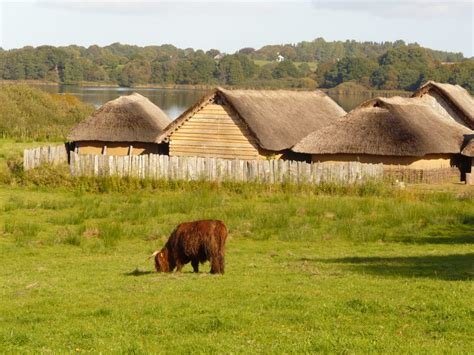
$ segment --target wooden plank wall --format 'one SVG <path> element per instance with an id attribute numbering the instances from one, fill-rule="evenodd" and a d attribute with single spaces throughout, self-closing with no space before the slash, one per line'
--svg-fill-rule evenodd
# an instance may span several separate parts
<path id="1" fill-rule="evenodd" d="M 274 183 L 318 184 L 323 182 L 352 183 L 370 180 L 380 180 L 383 176 L 383 164 L 365 164 L 357 162 L 351 162 L 340 164 L 314 163 L 308 163 L 296 161 L 272 160 L 236 160 L 196 157 L 170 157 L 166 155 L 117 156 L 89 155 L 80 155 L 71 151 L 70 163 L 71 175 L 76 176 L 108 176 L 131 177 L 156 180 L 181 180 L 228 181 Z"/>
<path id="2" fill-rule="evenodd" d="M 66 163 L 68 163 L 68 153 L 65 145 L 60 145 L 58 146 L 51 146 L 39 147 L 31 149 L 24 149 L 23 160 L 24 171 L 28 170 L 33 169 L 43 164 L 51 164 L 56 165 Z"/>
<path id="3" fill-rule="evenodd" d="M 237 113 L 230 107 L 226 105 L 208 104 L 204 108 L 197 112 L 171 135 L 170 140 L 170 156 L 187 156 L 214 157 L 232 159 L 244 159 L 251 160 L 260 158 L 256 140 L 243 121 L 239 118 Z"/>

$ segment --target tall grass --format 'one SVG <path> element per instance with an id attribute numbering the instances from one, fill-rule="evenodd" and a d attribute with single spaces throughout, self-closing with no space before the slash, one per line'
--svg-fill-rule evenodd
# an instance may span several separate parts
<path id="1" fill-rule="evenodd" d="M 40 224 L 32 222 L 7 221 L 6 221 L 4 224 L 4 231 L 7 235 L 11 235 L 15 241 L 19 245 L 24 245 L 35 239 L 39 232 L 41 228 Z"/>
<path id="2" fill-rule="evenodd" d="M 24 189 L 13 188 L 12 193 L 7 193 L 0 222 L 6 223 L 6 233 L 26 239 L 40 239 L 47 244 L 58 240 L 77 246 L 97 244 L 106 248 L 113 248 L 126 239 L 147 240 L 164 240 L 179 222 L 198 219 L 221 219 L 228 225 L 233 237 L 257 240 L 306 241 L 322 242 L 336 240 L 357 243 L 379 241 L 416 242 L 437 238 L 465 240 L 474 227 L 474 194 L 467 192 L 461 194 L 450 192 L 400 191 L 384 186 L 367 189 L 355 186 L 338 189 L 313 186 L 275 186 L 235 184 L 219 185 L 200 182 L 169 185 L 165 182 L 150 182 L 139 189 L 128 190 L 132 185 L 143 182 L 130 181 L 130 186 L 120 186 L 117 191 L 99 192 L 94 188 L 88 188 L 101 182 L 87 179 L 78 181 L 74 186 L 53 191 L 43 186 Z M 26 219 L 31 226 L 22 226 Z"/>
<path id="3" fill-rule="evenodd" d="M 62 139 L 65 135 L 73 126 L 93 112 L 94 108 L 90 105 L 85 104 L 75 97 L 67 94 L 63 95 L 46 93 L 42 90 L 30 87 L 24 84 L 16 85 L 0 85 L 0 137 L 4 138 L 9 137 L 23 140 L 28 139 L 42 140 Z"/>

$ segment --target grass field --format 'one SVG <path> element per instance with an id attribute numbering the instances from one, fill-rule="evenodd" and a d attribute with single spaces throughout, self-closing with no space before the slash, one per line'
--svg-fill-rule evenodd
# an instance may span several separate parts
<path id="1" fill-rule="evenodd" d="M 474 318 L 473 266 L 474 216 L 473 191 L 466 188 L 449 192 L 433 192 L 418 190 L 369 192 L 328 195 L 324 193 L 238 186 L 230 188 L 207 185 L 192 185 L 102 193 L 85 192 L 83 188 L 55 189 L 40 187 L 0 186 L 0 248 L 2 259 L 0 274 L 0 352 L 69 352 L 184 353 L 241 352 L 282 353 L 319 352 L 356 353 L 472 353 Z M 197 276 L 188 264 L 181 274 L 156 274 L 148 256 L 162 245 L 177 222 L 199 218 L 219 218 L 226 222 L 230 231 L 227 247 L 225 276 L 211 276 L 207 264 Z"/>

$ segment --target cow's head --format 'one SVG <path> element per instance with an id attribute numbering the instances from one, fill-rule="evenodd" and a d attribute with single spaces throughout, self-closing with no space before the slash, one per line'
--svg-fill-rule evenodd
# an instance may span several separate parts
<path id="1" fill-rule="evenodd" d="M 171 272 L 171 271 L 168 258 L 168 250 L 164 247 L 162 250 L 158 252 L 155 256 L 155 268 L 157 272 Z"/>

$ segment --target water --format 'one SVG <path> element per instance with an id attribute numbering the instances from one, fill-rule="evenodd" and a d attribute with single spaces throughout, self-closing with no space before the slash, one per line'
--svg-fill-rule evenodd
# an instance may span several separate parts
<path id="1" fill-rule="evenodd" d="M 136 92 L 146 97 L 158 106 L 170 117 L 174 119 L 196 102 L 209 91 L 205 90 L 177 89 L 141 88 L 129 88 L 107 87 L 83 87 L 67 85 L 38 85 L 37 87 L 45 91 L 52 93 L 67 93 L 76 96 L 82 101 L 93 105 L 98 108 L 105 103 L 118 97 L 123 95 L 127 95 Z"/>
<path id="2" fill-rule="evenodd" d="M 133 92 L 137 92 L 148 98 L 157 105 L 173 119 L 177 118 L 184 111 L 199 100 L 203 96 L 210 90 L 194 89 L 171 89 L 149 88 L 129 88 L 107 87 L 83 87 L 67 85 L 38 85 L 37 87 L 51 93 L 68 93 L 76 96 L 83 101 L 91 104 L 98 108 L 103 104 L 120 96 L 129 94 Z M 331 94 L 328 95 L 347 111 L 349 111 L 364 101 L 372 98 L 376 95 L 370 93 L 349 95 L 345 94 Z"/>

